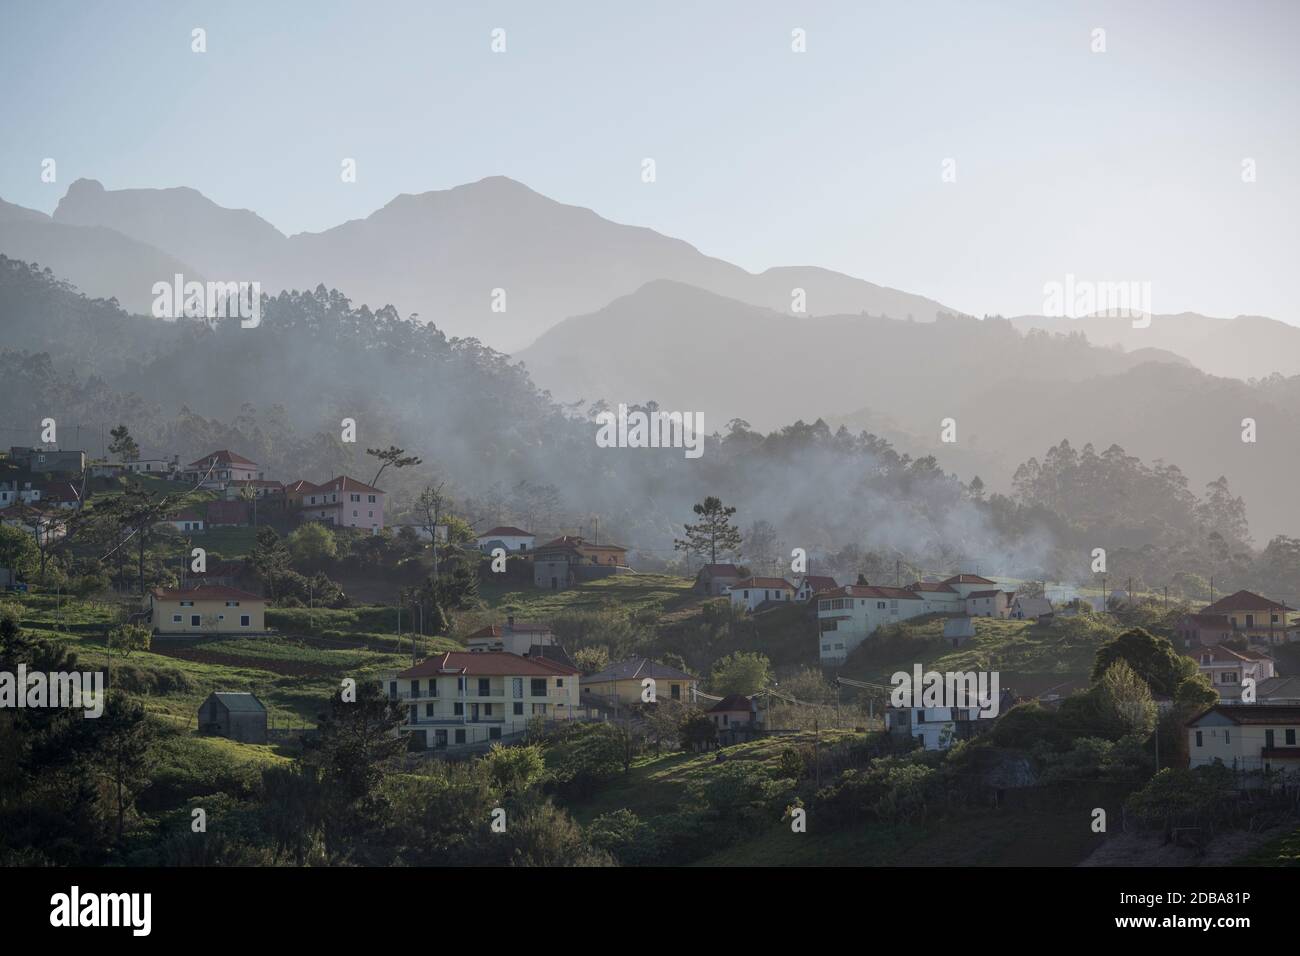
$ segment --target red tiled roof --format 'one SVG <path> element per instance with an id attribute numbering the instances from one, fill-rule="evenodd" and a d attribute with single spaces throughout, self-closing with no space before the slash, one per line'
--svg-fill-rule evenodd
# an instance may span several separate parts
<path id="1" fill-rule="evenodd" d="M 533 533 L 511 526 L 498 526 L 477 536 L 479 538 L 485 538 L 509 536 L 518 537 L 534 537 Z"/>
<path id="2" fill-rule="evenodd" d="M 840 587 L 834 590 L 820 593 L 818 597 L 822 599 L 846 597 L 851 598 L 880 598 L 921 600 L 918 594 L 905 588 L 881 586 L 850 585 Z"/>
<path id="3" fill-rule="evenodd" d="M 229 600 L 266 601 L 263 597 L 238 589 L 229 587 L 204 585 L 189 589 L 173 589 L 153 588 L 150 593 L 155 597 L 164 600 Z"/>
<path id="4" fill-rule="evenodd" d="M 299 479 L 284 486 L 287 492 L 312 492 L 319 491 L 320 487 L 307 480 Z"/>
<path id="5" fill-rule="evenodd" d="M 1232 594 L 1224 597 L 1202 609 L 1202 613 L 1220 613 L 1230 611 L 1240 611 L 1266 609 L 1271 610 L 1293 611 L 1296 610 L 1280 603 L 1246 590 L 1240 590 Z"/>
<path id="6" fill-rule="evenodd" d="M 491 637 L 500 637 L 508 630 L 514 633 L 524 634 L 537 633 L 549 633 L 551 629 L 547 625 L 531 622 L 521 622 L 517 621 L 512 624 L 494 624 L 483 627 L 467 635 L 466 639 L 473 639 Z"/>
<path id="7" fill-rule="evenodd" d="M 317 491 L 342 492 L 354 492 L 383 494 L 383 491 L 345 475 L 341 475 L 329 480 L 325 484 L 318 486 Z"/>
<path id="8" fill-rule="evenodd" d="M 980 576 L 972 574 L 958 574 L 947 579 L 942 583 L 949 584 L 996 584 L 996 582 Z"/>
<path id="9" fill-rule="evenodd" d="M 218 465 L 240 465 L 256 467 L 256 463 L 242 456 L 224 449 L 208 454 L 186 466 L 192 469 L 207 468 L 215 458 Z"/>
<path id="10" fill-rule="evenodd" d="M 814 593 L 818 593 L 836 588 L 838 586 L 833 577 L 818 575 L 807 575 L 801 583 L 801 587 L 811 587 Z"/>
<path id="11" fill-rule="evenodd" d="M 752 705 L 750 699 L 742 695 L 731 695 L 724 698 L 709 709 L 709 712 L 733 712 L 742 711 L 748 713 L 752 712 Z"/>
<path id="12" fill-rule="evenodd" d="M 710 576 L 727 577 L 739 577 L 739 570 L 736 565 L 727 563 L 716 563 L 704 565 L 697 573 L 697 578 L 706 574 Z"/>
<path id="13" fill-rule="evenodd" d="M 1227 661 L 1232 662 L 1272 661 L 1273 659 L 1265 655 L 1250 651 L 1242 652 L 1220 645 L 1203 648 L 1192 655 L 1200 664 L 1202 657 L 1208 656 L 1211 662 Z"/>
<path id="14" fill-rule="evenodd" d="M 968 595 L 968 599 L 973 598 L 977 598 L 991 597 L 1003 593 L 998 589 L 994 589 L 990 590 L 984 590 L 972 592 Z"/>
<path id="15" fill-rule="evenodd" d="M 397 674 L 398 678 L 411 678 L 444 675 L 483 676 L 534 676 L 579 675 L 579 671 L 542 658 L 527 658 L 507 652 L 477 653 L 476 652 L 447 652 L 442 655 L 425 659 L 414 666 Z"/>
<path id="16" fill-rule="evenodd" d="M 767 577 L 749 577 L 738 581 L 731 588 L 736 589 L 776 589 L 795 590 L 794 586 L 783 578 Z"/>
<path id="17" fill-rule="evenodd" d="M 914 583 L 904 586 L 906 590 L 911 590 L 919 592 L 957 593 L 956 589 L 945 583 L 941 582 L 914 582 Z"/>
<path id="18" fill-rule="evenodd" d="M 1211 713 L 1217 713 L 1226 717 L 1236 724 L 1255 724 L 1300 723 L 1300 707 L 1290 705 L 1256 704 L 1220 704 L 1210 707 L 1188 722 L 1186 726 L 1194 726 Z"/>

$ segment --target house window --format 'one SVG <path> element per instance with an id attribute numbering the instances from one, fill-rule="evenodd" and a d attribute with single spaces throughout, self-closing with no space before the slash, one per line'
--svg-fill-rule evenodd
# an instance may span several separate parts
<path id="1" fill-rule="evenodd" d="M 487 702 L 484 706 L 484 715 L 488 717 L 493 716 L 493 704 Z"/>
<path id="2" fill-rule="evenodd" d="M 398 685 L 396 681 L 389 681 L 389 695 L 390 699 L 396 699 L 398 695 Z"/>
<path id="3" fill-rule="evenodd" d="M 433 717 L 435 705 L 432 703 L 426 703 L 425 708 L 425 717 Z"/>
<path id="4" fill-rule="evenodd" d="M 466 687 L 465 678 L 463 677 L 457 677 L 457 691 L 460 692 L 464 691 Z"/>
<path id="5" fill-rule="evenodd" d="M 182 615 L 178 613 L 174 613 L 172 616 L 172 623 L 182 623 Z"/>
<path id="6" fill-rule="evenodd" d="M 190 626 L 195 627 L 200 627 L 201 619 L 199 615 L 195 614 L 190 616 Z"/>
<path id="7" fill-rule="evenodd" d="M 513 711 L 514 715 L 523 716 L 523 702 L 514 702 L 513 707 Z"/>
<path id="8" fill-rule="evenodd" d="M 355 503 L 360 503 L 360 494 L 351 494 L 350 500 Z"/>
<path id="9" fill-rule="evenodd" d="M 1294 746 L 1296 743 L 1296 728 L 1287 728 L 1285 731 L 1285 741 L 1287 746 Z"/>
<path id="10" fill-rule="evenodd" d="M 490 678 L 478 678 L 478 696 L 483 697 L 490 696 Z"/>
<path id="11" fill-rule="evenodd" d="M 240 620 L 240 627 L 247 627 L 251 626 L 251 619 L 250 615 L 241 615 Z"/>
<path id="12" fill-rule="evenodd" d="M 563 678 L 556 678 L 556 688 L 564 688 L 564 682 Z"/>
<path id="13" fill-rule="evenodd" d="M 1203 732 L 1199 730 L 1196 733 L 1196 745 L 1198 748 L 1203 746 Z"/>
<path id="14" fill-rule="evenodd" d="M 180 604 L 181 607 L 193 607 L 193 601 L 181 601 Z"/>
<path id="15" fill-rule="evenodd" d="M 454 716 L 464 716 L 464 706 L 462 702 L 455 702 L 453 706 L 453 712 Z"/>
<path id="16" fill-rule="evenodd" d="M 228 601 L 224 603 L 226 607 L 238 607 L 240 602 L 238 601 Z"/>
<path id="17" fill-rule="evenodd" d="M 464 744 L 466 741 L 466 731 L 462 729 L 455 730 L 454 741 L 458 744 Z"/>
<path id="18" fill-rule="evenodd" d="M 420 696 L 420 681 L 417 679 L 411 681 L 410 688 L 411 696 L 416 697 Z"/>
<path id="19" fill-rule="evenodd" d="M 374 504 L 377 500 L 375 495 L 368 495 L 368 503 Z"/>
<path id="20" fill-rule="evenodd" d="M 532 678 L 530 684 L 531 696 L 538 697 L 545 697 L 547 693 L 546 681 L 545 678 Z"/>

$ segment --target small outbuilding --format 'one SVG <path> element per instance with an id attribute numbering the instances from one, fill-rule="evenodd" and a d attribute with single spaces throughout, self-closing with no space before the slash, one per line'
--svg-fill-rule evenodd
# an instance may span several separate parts
<path id="1" fill-rule="evenodd" d="M 266 708 L 254 694 L 234 692 L 213 692 L 200 706 L 198 713 L 198 729 L 200 734 L 221 736 L 238 742 L 264 744 L 268 741 L 267 725 L 268 721 Z"/>

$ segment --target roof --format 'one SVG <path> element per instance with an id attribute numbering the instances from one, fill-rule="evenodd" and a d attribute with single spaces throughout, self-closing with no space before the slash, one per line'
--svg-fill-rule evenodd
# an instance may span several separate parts
<path id="1" fill-rule="evenodd" d="M 207 468 L 215 458 L 217 465 L 230 464 L 252 466 L 256 467 L 256 463 L 244 457 L 224 449 L 206 455 L 191 463 L 186 467 L 195 469 L 200 468 Z"/>
<path id="2" fill-rule="evenodd" d="M 321 490 L 320 487 L 307 480 L 300 479 L 292 482 L 284 486 L 286 492 L 313 492 Z"/>
<path id="3" fill-rule="evenodd" d="M 551 633 L 551 628 L 547 625 L 541 623 L 516 621 L 511 623 L 489 625 L 479 629 L 467 635 L 466 639 L 501 637 L 507 631 L 515 633 Z"/>
<path id="4" fill-rule="evenodd" d="M 198 587 L 186 589 L 175 589 L 153 588 L 150 592 L 155 598 L 166 600 L 232 600 L 263 601 L 267 599 L 255 594 L 231 587 L 208 585 L 203 585 Z"/>
<path id="5" fill-rule="evenodd" d="M 751 712 L 753 708 L 750 698 L 740 695 L 730 695 L 721 700 L 709 709 L 709 712 L 740 711 L 747 712 Z"/>
<path id="6" fill-rule="evenodd" d="M 173 521 L 202 521 L 203 517 L 196 511 L 192 509 L 185 509 L 169 516 L 164 520 Z"/>
<path id="7" fill-rule="evenodd" d="M 397 674 L 397 678 L 415 678 L 428 676 L 451 675 L 477 677 L 504 676 L 527 676 L 548 677 L 579 674 L 578 668 L 563 665 L 543 658 L 527 658 L 508 652 L 479 653 L 464 651 L 456 651 L 428 658 Z"/>
<path id="8" fill-rule="evenodd" d="M 539 550 L 554 548 L 564 548 L 577 550 L 627 551 L 625 547 L 616 545 L 604 544 L 592 544 L 587 542 L 580 536 L 563 535 L 534 549 Z"/>
<path id="9" fill-rule="evenodd" d="M 1033 597 L 1023 596 L 1016 598 L 1016 602 L 1019 606 L 1022 613 L 1034 616 L 1039 616 L 1053 613 L 1054 609 L 1050 600 L 1044 597 Z"/>
<path id="10" fill-rule="evenodd" d="M 811 587 L 814 593 L 831 590 L 839 586 L 833 577 L 821 575 L 808 575 L 803 578 L 799 588 Z"/>
<path id="11" fill-rule="evenodd" d="M 80 500 L 80 495 L 77 490 L 71 483 L 64 481 L 62 482 L 50 482 L 40 487 L 41 496 L 43 500 L 52 500 L 73 501 Z"/>
<path id="12" fill-rule="evenodd" d="M 1187 726 L 1194 726 L 1211 713 L 1217 713 L 1228 718 L 1235 724 L 1251 724 L 1300 723 L 1300 706 L 1256 703 L 1254 704 L 1220 704 L 1210 707 L 1188 722 Z"/>
<path id="13" fill-rule="evenodd" d="M 697 574 L 697 578 L 707 575 L 711 577 L 732 577 L 739 578 L 740 574 L 737 565 L 726 563 L 714 563 L 705 565 L 701 568 Z"/>
<path id="14" fill-rule="evenodd" d="M 234 692 L 213 692 L 208 699 L 215 698 L 219 701 L 232 713 L 240 712 L 245 713 L 264 713 L 266 708 L 256 696 L 250 693 Z"/>
<path id="15" fill-rule="evenodd" d="M 996 596 L 1002 593 L 998 588 L 989 590 L 973 591 L 968 594 L 968 599 L 973 598 L 984 598 Z"/>
<path id="16" fill-rule="evenodd" d="M 383 494 L 383 491 L 345 475 L 340 475 L 317 487 L 316 491 L 331 492 L 353 492 Z"/>
<path id="17" fill-rule="evenodd" d="M 583 677 L 583 682 L 604 682 L 617 680 L 651 678 L 658 680 L 699 680 L 696 677 L 678 669 L 643 657 L 633 657 L 615 663 L 596 673 Z"/>
<path id="18" fill-rule="evenodd" d="M 477 536 L 479 539 L 504 536 L 525 537 L 535 537 L 534 533 L 511 526 L 498 526 Z"/>
<path id="19" fill-rule="evenodd" d="M 1195 658 L 1199 663 L 1202 657 L 1209 656 L 1212 662 L 1224 661 L 1233 662 L 1270 661 L 1274 660 L 1266 655 L 1251 651 L 1238 651 L 1220 644 L 1200 649 L 1193 655 L 1187 655 Z"/>
<path id="20" fill-rule="evenodd" d="M 915 582 L 903 587 L 907 590 L 922 592 L 957 593 L 955 588 L 946 583 L 940 582 Z"/>
<path id="21" fill-rule="evenodd" d="M 783 578 L 765 577 L 750 577 L 739 580 L 732 586 L 733 590 L 772 588 L 795 590 L 795 587 Z"/>
<path id="22" fill-rule="evenodd" d="M 841 586 L 831 591 L 819 593 L 818 597 L 822 599 L 843 597 L 852 598 L 879 598 L 921 600 L 917 593 L 903 588 L 895 587 L 860 585 Z"/>
<path id="23" fill-rule="evenodd" d="M 959 574 L 946 579 L 943 583 L 951 585 L 954 584 L 983 584 L 994 585 L 996 582 L 975 574 Z"/>
<path id="24" fill-rule="evenodd" d="M 1256 610 L 1261 609 L 1291 611 L 1295 609 L 1252 592 L 1245 590 L 1241 590 L 1222 598 L 1202 609 L 1202 613 L 1220 613 L 1230 611 Z"/>
<path id="25" fill-rule="evenodd" d="M 531 658 L 540 658 L 547 662 L 561 665 L 571 671 L 579 671 L 578 667 L 562 645 L 556 644 L 535 644 L 530 646 L 527 656 Z"/>
<path id="26" fill-rule="evenodd" d="M 1271 677 L 1259 682 L 1257 686 L 1257 699 L 1262 702 L 1267 702 L 1267 699 L 1273 697 L 1300 700 L 1300 675 L 1290 677 Z"/>
<path id="27" fill-rule="evenodd" d="M 282 483 L 278 481 L 269 479 L 236 479 L 230 481 L 229 485 L 235 487 L 258 487 L 279 488 L 283 487 Z"/>

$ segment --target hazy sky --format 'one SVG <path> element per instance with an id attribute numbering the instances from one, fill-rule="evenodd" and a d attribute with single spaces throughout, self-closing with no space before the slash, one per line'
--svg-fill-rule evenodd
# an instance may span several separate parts
<path id="1" fill-rule="evenodd" d="M 1072 273 L 1082 279 L 1151 282 L 1154 312 L 1262 313 L 1300 325 L 1300 306 L 1290 287 L 1298 259 L 1298 2 L 840 2 L 346 3 L 6 2 L 0 32 L 0 198 L 49 212 L 76 177 L 96 178 L 108 188 L 192 185 L 220 204 L 253 209 L 284 232 L 315 231 L 370 213 L 401 192 L 422 192 L 500 173 L 617 221 L 646 225 L 755 271 L 782 263 L 819 265 L 932 297 L 974 314 L 1041 312 L 1044 283 Z M 358 160 L 358 182 L 339 182 L 342 158 Z M 58 160 L 58 184 L 39 181 L 44 157 Z M 192 28 L 206 28 L 208 52 L 191 53 Z M 641 160 L 657 161 L 657 183 L 641 182 Z M 505 29 L 507 53 L 492 53 L 490 32 Z M 807 53 L 790 51 L 795 27 L 807 32 Z M 1105 29 L 1106 53 L 1091 52 L 1093 29 Z M 946 158 L 956 160 L 956 183 L 940 178 Z M 1256 163 L 1257 182 L 1242 183 L 1245 158 Z"/>

